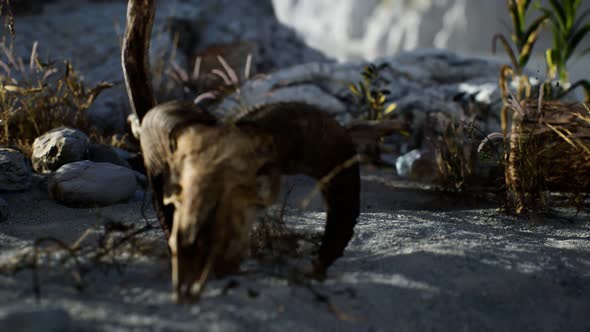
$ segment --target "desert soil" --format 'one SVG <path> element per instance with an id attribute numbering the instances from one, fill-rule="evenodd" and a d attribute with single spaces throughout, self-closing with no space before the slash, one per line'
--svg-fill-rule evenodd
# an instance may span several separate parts
<path id="1" fill-rule="evenodd" d="M 363 175 L 363 209 L 354 237 L 344 255 L 330 270 L 324 283 L 299 277 L 297 272 L 311 260 L 313 244 L 300 244 L 300 255 L 287 255 L 284 263 L 272 263 L 264 259 L 247 261 L 238 275 L 209 283 L 201 302 L 190 305 L 175 305 L 170 297 L 170 280 L 165 241 L 157 228 L 142 237 L 151 241 L 151 247 L 132 259 L 116 258 L 119 265 L 91 266 L 84 276 L 82 292 L 76 289 L 71 266 L 40 264 L 39 269 L 40 300 L 36 300 L 33 290 L 32 270 L 26 267 L 14 273 L 0 273 L 0 317 L 28 313 L 27 328 L 35 328 L 35 315 L 50 315 L 54 311 L 65 313 L 67 320 L 47 321 L 78 331 L 106 330 L 111 331 L 145 330 L 168 331 L 430 331 L 589 331 L 590 326 L 590 228 L 587 215 L 528 222 L 503 215 L 485 201 L 426 190 L 404 188 L 384 172 L 365 171 Z M 54 236 L 70 244 L 93 225 L 103 225 L 112 220 L 143 226 L 141 193 L 130 203 L 97 209 L 69 209 L 55 203 L 36 185 L 32 192 L 4 195 L 11 207 L 10 219 L 0 225 L 0 266 L 7 264 L 40 237 Z M 322 231 L 325 215 L 318 198 L 304 210 L 296 208 L 313 186 L 308 179 L 290 178 L 285 188 L 295 184 L 285 216 L 288 232 L 317 237 Z M 13 330 L 14 326 L 3 326 L 0 319 L 0 330 Z M 151 222 L 156 222 L 149 208 L 146 215 Z M 42 325 L 41 331 L 51 325 Z"/>

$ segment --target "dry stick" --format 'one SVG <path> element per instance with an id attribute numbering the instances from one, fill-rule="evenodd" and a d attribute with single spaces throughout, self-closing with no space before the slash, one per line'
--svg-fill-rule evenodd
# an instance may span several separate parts
<path id="1" fill-rule="evenodd" d="M 11 72 L 11 70 L 10 68 L 4 61 L 0 60 L 0 68 L 1 68 L 6 72 L 4 73 L 8 76 L 10 76 Z"/>
<path id="2" fill-rule="evenodd" d="M 284 230 L 284 217 L 288 200 L 289 197 L 293 190 L 295 186 L 294 184 L 290 186 L 290 187 L 285 193 L 282 204 L 281 203 L 281 208 L 279 212 L 278 221 L 280 223 L 279 226 L 283 227 Z M 270 247 L 274 248 L 274 245 Z M 269 232 L 267 228 L 267 232 Z"/>
<path id="3" fill-rule="evenodd" d="M 326 305 L 330 312 L 336 316 L 339 319 L 343 321 L 358 321 L 362 319 L 353 317 L 345 313 L 334 304 L 327 295 L 323 294 L 314 287 L 305 277 L 292 274 L 287 276 L 276 273 L 271 273 L 271 276 L 285 280 L 297 286 L 301 286 L 311 292 L 315 299 L 317 301 Z M 323 184 L 328 182 L 341 171 L 346 168 L 351 167 L 354 163 L 358 162 L 358 156 L 355 156 L 337 167 L 331 172 L 320 180 L 318 185 L 316 185 L 316 191 L 312 192 L 309 196 L 317 194 L 317 188 Z M 295 185 L 293 183 L 286 192 L 284 198 L 280 211 L 279 220 L 282 221 L 284 216 L 288 199 L 294 189 Z"/>
<path id="4" fill-rule="evenodd" d="M 283 203 L 282 201 L 281 209 L 279 215 L 279 221 L 283 222 L 287 204 L 289 196 L 290 196 L 293 191 L 295 187 L 295 184 L 291 184 L 291 186 L 287 189 L 283 198 Z"/>
<path id="5" fill-rule="evenodd" d="M 129 263 L 133 257 L 133 255 L 135 252 L 136 245 L 135 241 L 136 237 L 142 234 L 146 233 L 154 228 L 151 224 L 149 224 L 128 234 L 123 237 L 117 242 L 113 245 L 107 248 L 102 254 L 95 257 L 95 261 L 99 261 L 99 259 L 109 254 L 115 255 L 114 254 L 115 250 L 126 243 L 130 243 L 133 249 L 129 258 L 125 263 Z M 121 272 L 121 267 L 115 260 L 114 256 L 111 258 L 112 264 Z"/>
<path id="6" fill-rule="evenodd" d="M 202 61 L 201 57 L 196 57 L 195 62 L 193 67 L 193 71 L 192 76 L 191 75 L 192 80 L 197 80 L 200 76 L 200 69 Z"/>
<path id="7" fill-rule="evenodd" d="M 36 239 L 34 243 L 34 249 L 33 262 L 31 263 L 33 291 L 38 302 L 41 298 L 41 291 L 38 268 L 39 246 L 45 242 L 51 242 L 55 244 L 60 248 L 68 253 L 74 261 L 77 270 L 73 274 L 76 283 L 76 287 L 79 291 L 83 289 L 83 267 L 79 259 L 81 253 L 91 255 L 88 259 L 95 264 L 105 257 L 113 252 L 124 244 L 129 242 L 137 236 L 147 232 L 153 229 L 152 225 L 148 223 L 143 227 L 128 233 L 109 247 L 103 247 L 93 251 L 83 252 L 80 246 L 83 240 L 87 238 L 91 231 L 90 229 L 86 230 L 74 243 L 74 245 L 70 246 L 61 240 L 53 237 L 45 237 Z M 108 232 L 104 235 L 107 237 L 112 232 Z M 117 265 L 113 260 L 112 264 Z"/>
<path id="8" fill-rule="evenodd" d="M 77 251 L 69 246 L 64 242 L 56 238 L 50 237 L 43 237 L 35 240 L 34 245 L 34 253 L 32 265 L 32 273 L 33 291 L 35 295 L 37 301 L 40 301 L 41 295 L 41 290 L 39 282 L 38 271 L 38 265 L 39 245 L 45 242 L 52 242 L 54 243 L 68 253 L 72 259 L 73 259 L 77 269 L 77 273 L 73 273 L 74 278 L 76 282 L 76 288 L 80 290 L 82 289 L 82 270 L 80 262 L 78 260 L 78 256 Z"/>
<path id="9" fill-rule="evenodd" d="M 311 201 L 319 191 L 337 175 L 342 171 L 350 167 L 351 167 L 360 162 L 360 159 L 358 155 L 355 156 L 347 160 L 333 169 L 326 175 L 317 181 L 317 183 L 312 190 L 306 197 L 303 201 L 301 205 L 303 209 L 307 208 L 311 202 Z"/>
<path id="10" fill-rule="evenodd" d="M 37 53 L 38 41 L 35 41 L 33 44 L 32 51 L 30 56 L 30 60 L 29 69 L 32 70 L 36 67 L 35 66 L 37 58 Z"/>
<path id="11" fill-rule="evenodd" d="M 338 319 L 343 321 L 356 322 L 364 320 L 363 318 L 359 317 L 354 317 L 346 313 L 342 310 L 336 306 L 336 304 L 332 301 L 328 295 L 324 294 L 316 289 L 305 277 L 297 276 L 298 275 L 285 276 L 275 273 L 270 275 L 277 278 L 286 280 L 288 282 L 293 285 L 302 287 L 307 290 L 313 295 L 315 300 L 321 303 L 325 304 L 329 311 Z"/>
<path id="12" fill-rule="evenodd" d="M 246 61 L 246 65 L 244 71 L 244 76 L 245 80 L 248 80 L 250 77 L 252 62 L 252 53 L 248 54 Z"/>
<path id="13" fill-rule="evenodd" d="M 131 232 L 127 234 L 120 239 L 111 246 L 101 253 L 97 254 L 97 256 L 95 256 L 95 259 L 99 259 L 111 253 L 137 236 L 145 233 L 154 228 L 149 224 L 148 225 Z"/>
<path id="14" fill-rule="evenodd" d="M 222 56 L 218 55 L 217 58 L 219 62 L 220 62 L 232 84 L 237 85 L 239 84 L 239 79 L 235 71 L 225 60 Z"/>

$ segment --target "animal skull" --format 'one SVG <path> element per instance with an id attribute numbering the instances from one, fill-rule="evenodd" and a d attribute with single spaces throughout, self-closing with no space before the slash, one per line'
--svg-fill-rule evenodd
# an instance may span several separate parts
<path id="1" fill-rule="evenodd" d="M 210 274 L 218 277 L 236 271 L 249 250 L 250 231 L 259 211 L 273 203 L 279 190 L 280 174 L 277 165 L 273 164 L 272 141 L 269 137 L 251 137 L 232 125 L 218 127 L 195 126 L 187 129 L 178 138 L 171 157 L 170 168 L 171 179 L 168 192 L 164 195 L 164 205 L 173 204 L 175 209 L 172 227 L 168 242 L 172 256 L 172 278 L 174 291 L 179 298 L 197 297 Z"/>
<path id="2" fill-rule="evenodd" d="M 348 132 L 327 113 L 304 103 L 290 103 L 265 105 L 247 112 L 233 123 L 223 123 L 213 115 L 188 102 L 170 102 L 156 106 L 149 65 L 149 48 L 156 7 L 155 0 L 128 0 L 126 28 L 121 55 L 124 75 L 131 108 L 141 126 L 139 134 L 144 163 L 153 193 L 154 206 L 163 230 L 168 238 L 171 252 L 172 278 L 176 296 L 180 300 L 198 296 L 209 276 L 226 274 L 238 268 L 239 263 L 247 252 L 251 228 L 257 211 L 273 202 L 277 194 L 280 174 L 306 174 L 320 181 L 327 209 L 327 222 L 316 266 L 320 274 L 341 255 L 352 236 L 359 212 L 360 177 L 357 163 L 342 167 L 351 160 L 356 161 L 356 148 Z"/>

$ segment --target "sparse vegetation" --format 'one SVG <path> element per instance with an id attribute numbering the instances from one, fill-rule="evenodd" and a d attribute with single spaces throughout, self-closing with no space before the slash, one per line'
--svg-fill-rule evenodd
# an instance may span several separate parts
<path id="1" fill-rule="evenodd" d="M 87 120 L 86 112 L 101 92 L 114 85 L 104 82 L 88 88 L 68 60 L 61 64 L 42 61 L 38 56 L 38 43 L 33 44 L 30 58 L 26 61 L 14 54 L 12 47 L 5 42 L 0 45 L 2 56 L 0 60 L 0 144 L 17 146 L 25 151 L 30 151 L 32 143 L 35 138 L 56 127 L 67 126 L 77 128 L 91 134 L 93 130 Z"/>
<path id="2" fill-rule="evenodd" d="M 79 292 L 87 288 L 88 284 L 87 276 L 93 272 L 100 271 L 105 273 L 115 271 L 121 273 L 123 269 L 135 259 L 142 257 L 165 259 L 168 254 L 164 242 L 158 237 L 151 238 L 146 234 L 159 229 L 146 222 L 145 226 L 127 224 L 112 220 L 103 220 L 103 223 L 89 228 L 75 241 L 71 244 L 54 237 L 40 237 L 35 240 L 33 246 L 26 249 L 20 254 L 0 265 L 0 273 L 7 274 L 13 274 L 23 270 L 31 269 L 32 275 L 32 286 L 33 292 L 38 300 L 42 297 L 42 284 L 41 279 L 45 272 L 49 272 L 56 267 L 62 272 L 70 274 L 73 280 L 73 285 Z"/>
<path id="3" fill-rule="evenodd" d="M 381 120 L 386 115 L 394 111 L 396 107 L 396 103 L 387 103 L 387 97 L 390 93 L 390 91 L 382 87 L 389 83 L 380 76 L 380 71 L 387 67 L 387 63 L 379 66 L 372 64 L 364 68 L 362 75 L 362 80 L 355 84 L 350 84 L 349 88 L 353 95 L 358 109 L 358 116 L 365 120 L 373 121 L 374 120 Z"/>
<path id="4" fill-rule="evenodd" d="M 586 102 L 590 101 L 590 83 L 586 80 L 580 80 L 571 84 L 567 68 L 567 64 L 573 56 L 579 46 L 590 30 L 590 24 L 587 19 L 589 12 L 584 12 L 580 13 L 581 0 L 549 0 L 549 6 L 539 6 L 540 10 L 544 12 L 549 19 L 551 31 L 553 36 L 553 44 L 551 48 L 546 51 L 547 74 L 549 79 L 557 79 L 560 83 L 562 91 L 558 91 L 557 97 L 560 98 L 579 86 L 583 87 L 586 95 Z M 584 50 L 581 54 L 586 54 L 588 50 Z"/>
<path id="5" fill-rule="evenodd" d="M 467 125 L 465 121 L 458 121 L 454 119 L 445 117 L 441 114 L 438 118 L 441 126 L 442 132 L 435 143 L 437 164 L 439 169 L 440 175 L 437 182 L 444 188 L 459 192 L 462 192 L 469 188 L 473 185 L 477 160 L 477 156 L 474 143 L 473 133 Z"/>
<path id="6" fill-rule="evenodd" d="M 496 52 L 497 41 L 501 43 L 510 59 L 512 67 L 507 66 L 503 67 L 500 73 L 499 84 L 502 95 L 503 105 L 500 112 L 501 125 L 504 136 L 508 131 L 509 116 L 507 102 L 508 94 L 507 89 L 509 85 L 507 84 L 509 79 L 515 80 L 517 84 L 517 90 L 516 95 L 520 98 L 527 98 L 531 96 L 531 89 L 529 78 L 524 74 L 524 70 L 532 54 L 535 45 L 538 39 L 541 29 L 548 18 L 546 14 L 538 17 L 529 25 L 527 25 L 527 16 L 532 0 L 507 0 L 507 5 L 512 24 L 511 39 L 513 45 L 512 46 L 504 34 L 496 34 L 493 38 L 492 53 Z"/>
<path id="7" fill-rule="evenodd" d="M 362 78 L 359 82 L 349 84 L 349 90 L 352 96 L 354 111 L 353 109 L 352 114 L 357 120 L 349 124 L 347 128 L 354 140 L 358 150 L 362 157 L 361 160 L 369 161 L 374 164 L 381 164 L 381 159 L 382 143 L 383 137 L 393 134 L 396 131 L 408 137 L 407 127 L 402 121 L 390 120 L 392 114 L 398 105 L 387 100 L 391 92 L 385 88 L 390 82 L 382 77 L 381 71 L 388 67 L 387 63 L 378 66 L 371 64 L 364 68 L 361 74 Z"/>
<path id="8" fill-rule="evenodd" d="M 530 25 L 526 26 L 526 19 L 532 0 L 507 0 L 508 11 L 511 18 L 513 29 L 511 33 L 512 46 L 504 35 L 500 34 L 495 35 L 493 39 L 493 50 L 495 54 L 497 41 L 501 43 L 510 59 L 512 72 L 502 69 L 501 74 L 500 85 L 502 90 L 509 76 L 518 82 L 516 95 L 520 98 L 531 98 L 529 78 L 524 74 L 524 70 L 530 58 L 543 26 L 548 22 L 551 30 L 553 45 L 545 53 L 547 68 L 547 80 L 558 80 L 560 84 L 556 89 L 549 84 L 546 85 L 547 92 L 545 96 L 559 99 L 578 87 L 584 88 L 586 95 L 586 101 L 590 100 L 590 82 L 582 80 L 570 84 L 567 64 L 574 54 L 576 50 L 590 30 L 590 25 L 587 21 L 588 12 L 580 13 L 581 0 L 549 0 L 548 6 L 542 6 L 538 0 L 535 7 L 542 13 Z M 505 106 L 502 111 L 503 129 L 505 124 L 507 108 Z M 582 54 L 588 53 L 585 49 Z"/>
<path id="9" fill-rule="evenodd" d="M 543 25 L 548 18 L 547 13 L 536 18 L 531 24 L 527 26 L 526 21 L 528 11 L 533 0 L 507 0 L 507 4 L 513 27 L 511 34 L 511 40 L 514 46 L 511 46 L 507 38 L 502 34 L 495 35 L 493 39 L 493 52 L 496 53 L 496 43 L 500 41 L 511 61 L 513 67 L 517 75 L 522 75 L 523 71 L 527 64 L 531 56 L 535 45 L 538 39 L 540 31 Z"/>
<path id="10" fill-rule="evenodd" d="M 568 83 L 569 77 L 567 69 L 567 64 L 582 41 L 590 30 L 590 24 L 586 23 L 587 13 L 579 13 L 579 8 L 582 3 L 582 0 L 549 0 L 549 6 L 540 6 L 540 10 L 549 18 L 551 30 L 553 37 L 553 44 L 551 48 L 547 50 L 546 57 L 548 68 L 548 74 L 550 78 L 559 80 L 563 83 Z"/>
<path id="11" fill-rule="evenodd" d="M 583 104 L 552 101 L 544 101 L 542 92 L 538 100 L 511 100 L 510 107 L 516 112 L 508 143 L 508 152 L 506 158 L 506 180 L 508 208 L 518 214 L 536 210 L 542 212 L 552 205 L 547 195 L 551 192 L 565 193 L 571 196 L 570 202 L 581 202 L 580 196 L 590 191 L 590 131 L 590 113 Z"/>

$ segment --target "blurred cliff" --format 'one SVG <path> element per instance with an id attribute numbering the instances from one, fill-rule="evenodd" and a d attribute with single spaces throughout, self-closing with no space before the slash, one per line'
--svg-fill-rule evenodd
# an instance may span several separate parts
<path id="1" fill-rule="evenodd" d="M 273 0 L 277 17 L 284 23 L 297 29 L 304 37 L 308 44 L 341 61 L 358 59 L 373 60 L 380 57 L 393 55 L 399 51 L 417 48 L 446 48 L 455 52 L 471 55 L 491 57 L 491 38 L 497 32 L 507 33 L 510 23 L 505 0 L 337 0 Z M 545 71 L 543 56 L 544 51 L 551 42 L 551 33 L 547 30 L 540 39 L 535 52 L 535 56 L 528 69 L 543 75 Z M 574 59 L 570 66 L 573 78 L 590 77 L 590 72 L 587 60 Z M 588 8 L 588 3 L 581 6 Z"/>

